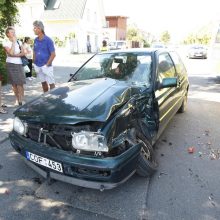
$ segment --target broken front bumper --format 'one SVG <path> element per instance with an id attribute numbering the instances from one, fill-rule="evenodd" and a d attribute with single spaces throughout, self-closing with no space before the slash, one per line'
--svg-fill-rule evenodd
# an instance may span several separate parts
<path id="1" fill-rule="evenodd" d="M 41 175 L 46 178 L 50 178 L 58 180 L 80 186 L 90 188 L 99 189 L 101 190 L 114 188 L 124 182 L 129 178 L 135 173 L 141 146 L 141 144 L 138 144 L 132 147 L 125 152 L 120 155 L 113 157 L 101 158 L 89 156 L 82 155 L 78 155 L 53 147 L 46 146 L 41 143 L 35 142 L 16 133 L 17 132 L 12 131 L 9 136 L 12 145 L 14 149 L 18 152 L 24 157 L 27 164 L 37 172 Z M 26 159 L 26 151 L 31 152 L 38 155 L 58 162 L 62 164 L 63 169 L 63 173 L 60 173 L 51 169 L 35 163 L 30 161 Z"/>

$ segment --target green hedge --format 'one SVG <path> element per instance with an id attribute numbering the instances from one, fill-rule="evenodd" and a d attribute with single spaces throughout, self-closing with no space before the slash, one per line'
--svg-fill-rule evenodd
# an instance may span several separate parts
<path id="1" fill-rule="evenodd" d="M 2 44 L 0 44 L 0 73 L 3 77 L 3 79 L 2 83 L 5 84 L 7 83 L 7 78 L 6 67 L 5 63 L 6 65 L 6 54 L 3 48 Z"/>

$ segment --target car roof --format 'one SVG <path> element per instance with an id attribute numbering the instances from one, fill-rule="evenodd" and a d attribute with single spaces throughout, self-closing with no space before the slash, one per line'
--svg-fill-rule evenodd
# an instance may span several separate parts
<path id="1" fill-rule="evenodd" d="M 149 53 L 153 53 L 157 51 L 164 52 L 162 51 L 167 52 L 171 51 L 165 48 L 127 48 L 129 49 L 124 49 L 109 51 L 98 53 L 101 54 L 106 53 L 104 54 L 112 53 L 110 54 L 115 53 L 130 53 L 128 52 L 132 53 L 133 51 L 133 53 L 138 52 L 142 53 L 144 52 Z"/>

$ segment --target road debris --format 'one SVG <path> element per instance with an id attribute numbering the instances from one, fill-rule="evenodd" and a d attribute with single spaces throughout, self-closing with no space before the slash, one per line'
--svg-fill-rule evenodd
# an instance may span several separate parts
<path id="1" fill-rule="evenodd" d="M 5 192 L 6 195 L 9 195 L 10 194 L 10 190 L 8 189 L 6 189 Z"/>
<path id="2" fill-rule="evenodd" d="M 205 130 L 205 134 L 203 135 L 208 136 L 209 136 L 210 131 L 209 130 Z"/>
<path id="3" fill-rule="evenodd" d="M 201 156 L 202 158 L 203 153 L 200 151 L 198 153 L 200 158 Z"/>
<path id="4" fill-rule="evenodd" d="M 159 178 L 163 175 L 168 175 L 168 174 L 164 172 L 160 172 L 159 176 L 157 177 Z"/>
<path id="5" fill-rule="evenodd" d="M 188 153 L 190 153 L 191 154 L 195 152 L 195 147 L 193 146 L 189 147 L 188 148 Z"/>
<path id="6" fill-rule="evenodd" d="M 212 160 L 216 160 L 220 158 L 220 150 L 218 149 L 212 149 L 210 153 L 210 159 Z"/>
<path id="7" fill-rule="evenodd" d="M 215 207 L 216 206 L 214 201 L 214 197 L 212 193 L 211 193 L 209 197 L 208 198 L 212 205 L 213 206 Z"/>
<path id="8" fill-rule="evenodd" d="M 38 177 L 33 177 L 33 179 L 32 177 L 33 181 L 39 184 L 42 184 L 42 180 Z"/>

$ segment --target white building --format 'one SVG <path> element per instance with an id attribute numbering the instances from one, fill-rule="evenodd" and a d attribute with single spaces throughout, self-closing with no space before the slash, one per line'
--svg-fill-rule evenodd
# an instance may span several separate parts
<path id="1" fill-rule="evenodd" d="M 103 36 L 102 35 L 102 29 L 105 24 L 105 18 L 104 13 L 103 4 L 102 0 L 34 0 L 27 0 L 27 3 L 19 3 L 20 19 L 20 27 L 17 27 L 17 33 L 21 36 L 27 35 L 33 37 L 33 28 L 32 24 L 34 20 L 43 20 L 45 27 L 45 32 L 48 36 L 57 38 L 62 41 L 67 40 L 67 44 L 66 45 L 70 47 L 71 52 L 82 53 L 87 52 L 88 41 L 91 46 L 91 52 L 97 52 L 101 44 Z"/>

